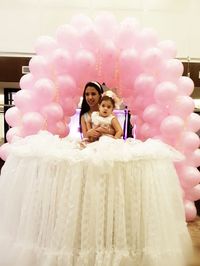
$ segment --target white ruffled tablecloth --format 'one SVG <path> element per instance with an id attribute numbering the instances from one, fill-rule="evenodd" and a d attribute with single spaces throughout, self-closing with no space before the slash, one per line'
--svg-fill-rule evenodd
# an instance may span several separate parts
<path id="1" fill-rule="evenodd" d="M 185 221 L 182 199 L 178 178 L 172 161 L 181 159 L 182 155 L 169 146 L 157 140 L 148 140 L 144 142 L 131 139 L 125 140 L 117 140 L 107 137 L 103 137 L 97 142 L 91 143 L 84 149 L 80 149 L 79 142 L 68 139 L 62 140 L 45 131 L 18 141 L 12 145 L 12 151 L 3 167 L 0 182 L 0 266 L 170 266 L 184 266 L 191 247 L 191 242 Z"/>

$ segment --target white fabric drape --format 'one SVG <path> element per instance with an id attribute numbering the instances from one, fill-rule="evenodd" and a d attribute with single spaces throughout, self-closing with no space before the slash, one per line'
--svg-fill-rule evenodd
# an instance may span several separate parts
<path id="1" fill-rule="evenodd" d="M 156 140 L 149 140 L 144 143 L 132 140 L 123 141 L 104 137 L 98 142 L 90 144 L 81 151 L 77 142 L 62 140 L 47 133 L 43 132 L 36 136 L 28 137 L 14 144 L 11 153 L 3 167 L 0 182 L 0 266 L 142 266 L 183 266 L 186 262 L 187 255 L 191 246 L 191 242 L 185 221 L 182 199 L 179 182 L 172 161 L 181 159 L 181 155 L 170 147 Z"/>

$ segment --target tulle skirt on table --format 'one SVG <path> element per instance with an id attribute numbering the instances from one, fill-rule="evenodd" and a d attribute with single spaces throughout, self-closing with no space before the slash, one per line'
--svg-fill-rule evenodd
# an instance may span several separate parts
<path id="1" fill-rule="evenodd" d="M 79 143 L 68 139 L 63 140 L 46 132 L 37 135 L 28 137 L 13 144 L 12 151 L 3 167 L 0 182 L 0 266 L 142 266 L 184 266 L 191 247 L 191 242 L 185 221 L 182 199 L 179 182 L 172 161 L 181 159 L 181 155 L 170 147 L 157 140 L 150 140 L 143 142 L 129 139 L 125 142 L 121 140 L 114 140 L 108 137 L 102 137 L 100 141 L 89 144 L 85 149 L 80 149 Z"/>

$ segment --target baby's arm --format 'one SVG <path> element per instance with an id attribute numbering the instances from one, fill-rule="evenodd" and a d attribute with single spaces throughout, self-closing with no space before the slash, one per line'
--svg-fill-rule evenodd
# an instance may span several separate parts
<path id="1" fill-rule="evenodd" d="M 123 133 L 123 131 L 119 122 L 117 118 L 115 117 L 114 117 L 111 122 L 112 127 L 114 128 L 115 132 L 114 138 L 115 138 L 117 139 L 122 137 Z"/>

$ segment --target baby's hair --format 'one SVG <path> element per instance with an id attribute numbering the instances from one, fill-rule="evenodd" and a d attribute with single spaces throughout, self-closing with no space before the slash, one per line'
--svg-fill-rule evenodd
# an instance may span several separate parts
<path id="1" fill-rule="evenodd" d="M 99 103 L 100 104 L 104 101 L 110 101 L 113 107 L 114 110 L 115 106 L 115 102 L 113 98 L 106 95 L 103 95 L 100 100 Z"/>

